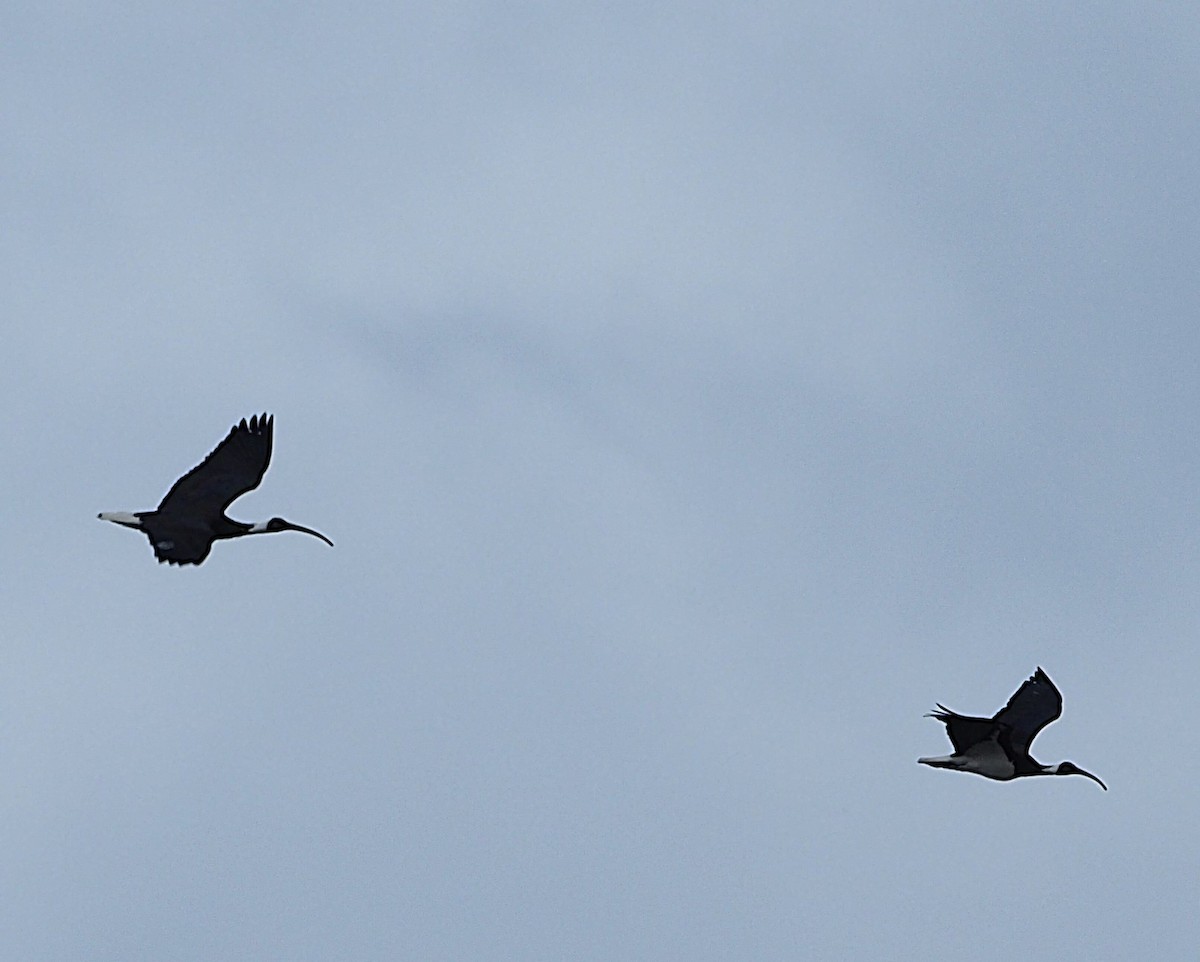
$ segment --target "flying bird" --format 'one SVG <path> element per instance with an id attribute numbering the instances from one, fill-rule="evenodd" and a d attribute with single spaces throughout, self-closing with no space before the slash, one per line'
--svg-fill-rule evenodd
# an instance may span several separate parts
<path id="1" fill-rule="evenodd" d="M 919 758 L 918 762 L 929 766 L 968 772 L 1003 781 L 1026 776 L 1049 775 L 1081 775 L 1091 779 L 1107 790 L 1103 780 L 1067 761 L 1047 766 L 1037 762 L 1030 754 L 1031 743 L 1043 728 L 1061 716 L 1062 695 L 1040 667 L 1012 696 L 1005 707 L 990 719 L 960 715 L 938 704 L 937 710 L 926 715 L 944 723 L 955 751 L 949 756 Z"/>
<path id="2" fill-rule="evenodd" d="M 180 565 L 203 563 L 215 541 L 250 535 L 291 530 L 314 536 L 333 546 L 332 541 L 317 531 L 274 517 L 268 521 L 251 524 L 232 520 L 224 512 L 234 500 L 259 485 L 270 463 L 273 434 L 273 418 L 265 414 L 240 421 L 202 463 L 177 480 L 154 511 L 99 513 L 98 518 L 142 531 L 147 535 L 159 561 Z"/>

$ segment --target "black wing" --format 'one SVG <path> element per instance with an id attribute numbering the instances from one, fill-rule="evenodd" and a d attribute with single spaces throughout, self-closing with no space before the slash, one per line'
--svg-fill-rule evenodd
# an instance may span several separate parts
<path id="1" fill-rule="evenodd" d="M 1012 696 L 1005 707 L 995 717 L 995 722 L 1009 728 L 1012 747 L 1016 752 L 1028 754 L 1030 745 L 1040 730 L 1061 716 L 1062 698 L 1060 692 L 1040 667 Z"/>
<path id="2" fill-rule="evenodd" d="M 991 719 L 960 715 L 938 704 L 938 710 L 929 713 L 927 717 L 932 717 L 944 723 L 956 753 L 963 753 L 975 745 L 988 739 L 996 728 L 995 722 Z"/>
<path id="3" fill-rule="evenodd" d="M 164 497 L 157 509 L 159 513 L 194 516 L 219 516 L 239 496 L 257 487 L 263 478 L 271 457 L 273 433 L 273 417 L 264 414 L 239 422 L 203 462 L 177 481 Z"/>

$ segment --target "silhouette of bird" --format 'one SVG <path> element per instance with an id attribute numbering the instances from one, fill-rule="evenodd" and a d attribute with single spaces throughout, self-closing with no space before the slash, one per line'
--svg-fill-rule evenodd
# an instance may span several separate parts
<path id="1" fill-rule="evenodd" d="M 1105 783 L 1096 776 L 1067 761 L 1048 766 L 1038 763 L 1030 754 L 1031 743 L 1039 732 L 1062 714 L 1062 696 L 1048 676 L 1040 667 L 1011 697 L 1006 706 L 990 719 L 960 715 L 938 704 L 937 710 L 926 715 L 944 723 L 955 752 L 949 756 L 919 758 L 918 762 L 929 766 L 967 772 L 1002 781 L 1028 776 L 1049 775 L 1081 775 L 1091 779 L 1107 790 Z"/>
<path id="2" fill-rule="evenodd" d="M 224 512 L 235 499 L 258 486 L 266 471 L 272 454 L 273 418 L 263 414 L 238 423 L 203 462 L 175 482 L 155 511 L 99 513 L 100 519 L 139 530 L 147 535 L 159 561 L 179 565 L 203 563 L 215 541 L 251 535 L 292 530 L 314 536 L 333 546 L 332 541 L 317 531 L 274 517 L 268 521 L 251 524 L 229 519 Z"/>

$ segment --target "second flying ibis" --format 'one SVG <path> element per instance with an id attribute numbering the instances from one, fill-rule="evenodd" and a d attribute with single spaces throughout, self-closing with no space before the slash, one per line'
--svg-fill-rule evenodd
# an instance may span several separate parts
<path id="1" fill-rule="evenodd" d="M 930 766 L 978 774 L 988 778 L 1005 781 L 1024 776 L 1051 775 L 1080 775 L 1091 779 L 1107 790 L 1102 780 L 1068 761 L 1043 766 L 1030 755 L 1030 747 L 1033 740 L 1044 727 L 1061 716 L 1062 696 L 1048 676 L 1040 667 L 1012 696 L 1004 708 L 990 718 L 960 715 L 940 705 L 928 715 L 944 723 L 955 751 L 949 756 L 919 758 L 917 762 Z"/>

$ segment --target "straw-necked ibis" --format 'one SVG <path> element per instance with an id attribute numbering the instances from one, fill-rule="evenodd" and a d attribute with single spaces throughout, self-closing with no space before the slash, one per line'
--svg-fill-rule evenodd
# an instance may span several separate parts
<path id="1" fill-rule="evenodd" d="M 926 715 L 944 723 L 955 752 L 949 756 L 919 758 L 917 762 L 930 766 L 968 772 L 1003 781 L 1025 776 L 1050 775 L 1080 775 L 1090 778 L 1107 790 L 1103 780 L 1067 761 L 1045 767 L 1030 755 L 1030 745 L 1040 730 L 1061 716 L 1062 696 L 1044 670 L 1039 668 L 1012 696 L 1005 707 L 990 719 L 960 715 L 938 704 L 937 710 Z"/>
<path id="2" fill-rule="evenodd" d="M 142 531 L 147 535 L 159 561 L 177 565 L 200 564 L 208 555 L 214 541 L 250 535 L 291 530 L 315 536 L 332 546 L 333 542 L 319 532 L 276 517 L 264 522 L 250 524 L 229 519 L 224 512 L 235 499 L 258 486 L 267 470 L 272 450 L 273 418 L 264 414 L 239 422 L 201 464 L 176 481 L 154 512 L 102 512 L 98 518 Z"/>

